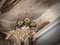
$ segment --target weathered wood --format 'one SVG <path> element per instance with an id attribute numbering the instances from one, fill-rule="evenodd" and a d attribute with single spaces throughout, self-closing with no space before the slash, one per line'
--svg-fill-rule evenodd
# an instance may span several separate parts
<path id="1" fill-rule="evenodd" d="M 46 18 L 42 18 L 42 17 L 49 17 L 45 15 L 45 16 L 41 16 L 47 9 L 50 8 L 53 4 L 56 4 L 57 2 L 60 2 L 60 0 L 21 0 L 21 1 L 19 1 L 19 3 L 17 3 L 17 4 L 15 3 L 15 1 L 13 1 L 13 3 L 10 4 L 9 1 L 6 3 L 6 5 L 4 4 L 5 6 L 3 6 L 3 8 L 1 8 L 1 10 L 3 13 L 0 14 L 0 31 L 7 33 L 10 31 L 14 30 L 16 24 L 16 22 L 18 18 L 23 19 L 24 17 L 29 17 L 31 20 L 37 19 L 38 17 L 40 17 L 40 15 L 42 20 L 40 20 L 40 22 L 38 22 L 36 21 L 37 23 L 41 24 L 43 21 L 42 21 L 43 19 L 45 22 L 46 20 L 44 20 L 44 19 L 46 19 Z M 17 40 L 19 40 L 18 36 L 21 36 L 20 34 L 19 35 L 18 34 L 16 34 L 17 35 Z M 12 43 L 18 43 L 19 41 L 17 42 L 12 41 Z M 12 37 L 16 38 L 14 36 L 15 36 L 13 33 Z M 11 38 L 11 40 L 14 38 Z M 9 5 L 7 3 L 9 3 Z M 17 32 L 18 33 L 19 31 Z M 24 40 L 27 41 L 27 40 Z M 11 7 L 11 6 L 13 6 Z M 15 4 L 16 4 L 16 5 Z M 26 31 L 27 32 L 27 31 Z M 7 43 L 8 43 L 8 42 Z M 9 44 L 10 44 L 10 43 Z"/>

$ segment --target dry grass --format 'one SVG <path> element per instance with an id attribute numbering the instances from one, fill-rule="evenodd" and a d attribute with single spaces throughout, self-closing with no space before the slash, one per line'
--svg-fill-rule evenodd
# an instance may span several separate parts
<path id="1" fill-rule="evenodd" d="M 12 42 L 9 43 L 14 42 L 14 44 L 19 45 L 21 45 L 22 41 L 24 43 L 28 41 L 32 40 L 34 34 L 36 33 L 35 30 L 23 30 L 17 29 L 9 38 L 8 40 Z"/>
<path id="2" fill-rule="evenodd" d="M 24 44 L 29 45 L 33 45 L 34 44 L 33 37 L 38 31 L 48 24 L 49 24 L 49 22 L 45 22 L 40 25 L 38 30 L 33 30 L 27 29 L 29 30 L 24 29 L 24 30 L 19 29 L 19 28 L 14 31 L 10 36 L 11 37 L 8 37 L 9 44 L 12 45 L 26 45 Z"/>

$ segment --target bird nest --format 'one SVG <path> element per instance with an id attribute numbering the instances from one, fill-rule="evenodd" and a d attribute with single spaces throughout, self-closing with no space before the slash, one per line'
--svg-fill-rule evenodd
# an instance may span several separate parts
<path id="1" fill-rule="evenodd" d="M 22 45 L 23 42 L 23 44 L 31 41 L 32 41 L 33 37 L 33 36 L 36 32 L 33 30 L 22 30 L 18 29 L 14 32 L 13 33 L 9 38 L 8 40 L 11 42 L 15 42 L 12 44 L 21 45 Z M 29 42 L 29 44 L 30 44 L 30 43 Z"/>
<path id="2" fill-rule="evenodd" d="M 17 28 L 19 29 L 17 29 L 13 32 L 14 33 L 10 32 L 7 37 L 9 39 L 7 39 L 10 45 L 32 45 L 36 43 L 33 41 L 33 39 L 34 35 L 41 29 L 48 24 L 49 24 L 49 22 L 45 22 L 41 24 L 37 30 L 33 30 L 27 29 L 29 30 L 23 29 L 24 30 Z M 10 36 L 9 37 L 9 35 L 10 35 Z"/>

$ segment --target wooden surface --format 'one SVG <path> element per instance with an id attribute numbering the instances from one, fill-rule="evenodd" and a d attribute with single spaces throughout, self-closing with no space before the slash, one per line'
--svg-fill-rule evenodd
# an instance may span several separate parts
<path id="1" fill-rule="evenodd" d="M 34 19 L 34 20 L 38 18 L 39 19 L 39 21 L 36 20 L 37 24 L 41 24 L 42 22 L 44 22 L 44 21 L 51 21 L 52 22 L 55 19 L 55 17 L 59 17 L 57 16 L 57 13 L 52 10 L 53 8 L 55 11 L 57 10 L 58 12 L 60 11 L 58 11 L 59 10 L 59 8 L 57 9 L 57 8 L 54 9 L 54 7 L 53 7 L 52 9 L 50 9 L 53 4 L 56 4 L 57 2 L 60 2 L 60 0 L 46 0 L 44 1 L 44 0 L 26 0 L 24 1 L 24 0 L 22 0 L 17 4 L 9 10 L 7 12 L 5 12 L 6 10 L 4 11 L 5 13 L 2 13 L 0 14 L 0 31 L 8 33 L 8 31 L 12 31 L 14 29 L 14 27 L 18 18 L 23 19 L 24 17 L 26 17 L 26 16 L 29 17 L 32 20 Z M 1 8 L 5 0 L 4 1 L 0 2 L 0 11 L 1 11 Z M 5 45 L 4 41 L 1 41 L 0 43 L 3 45 Z M 51 14 L 51 12 L 55 12 Z M 56 14 L 56 15 L 53 15 L 53 14 Z M 56 5 L 55 7 L 57 7 Z M 48 8 L 49 10 L 47 10 Z M 51 10 L 50 12 L 49 10 Z M 3 29 L 1 30 L 1 29 Z M 10 29 L 8 30 L 8 29 Z M 3 3 L 2 2 L 3 2 Z M 9 7 L 8 7 L 9 8 Z M 6 8 L 5 8 L 6 9 Z M 55 10 L 56 9 L 56 10 Z M 59 13 L 58 13 L 59 14 Z M 41 15 L 42 15 L 42 16 Z M 41 17 L 40 17 L 41 16 Z M 39 17 L 39 18 L 38 17 Z"/>

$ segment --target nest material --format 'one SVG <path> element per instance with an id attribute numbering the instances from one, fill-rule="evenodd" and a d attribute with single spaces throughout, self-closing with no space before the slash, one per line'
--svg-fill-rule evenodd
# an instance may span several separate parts
<path id="1" fill-rule="evenodd" d="M 39 30 L 33 30 L 27 29 L 29 30 L 23 29 L 25 30 L 18 29 L 17 28 L 15 32 L 13 32 L 13 35 L 12 33 L 8 39 L 10 45 L 34 45 L 35 42 L 33 41 L 33 37 Z M 48 24 L 49 24 L 48 20 L 47 22 L 42 23 L 39 27 L 38 29 L 40 29 L 47 25 Z"/>
<path id="2" fill-rule="evenodd" d="M 20 43 L 24 42 L 23 43 L 27 42 L 26 43 L 34 38 L 33 37 L 33 36 L 36 32 L 33 30 L 23 30 L 17 29 L 9 38 L 9 39 L 12 43 L 13 41 L 15 45 L 16 42 L 16 45 L 23 45 Z M 30 43 L 29 42 L 29 44 L 30 44 Z"/>

